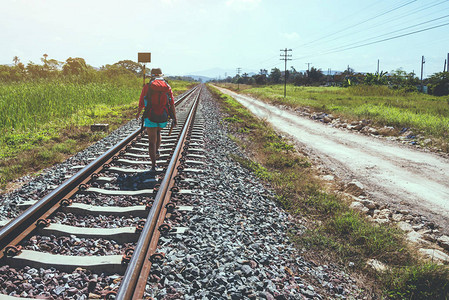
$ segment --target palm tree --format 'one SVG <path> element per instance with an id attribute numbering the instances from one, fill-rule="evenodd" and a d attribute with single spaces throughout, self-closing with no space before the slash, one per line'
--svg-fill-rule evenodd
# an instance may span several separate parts
<path id="1" fill-rule="evenodd" d="M 42 60 L 44 64 L 44 67 L 47 68 L 48 68 L 47 60 L 48 54 L 43 54 L 43 60 Z"/>

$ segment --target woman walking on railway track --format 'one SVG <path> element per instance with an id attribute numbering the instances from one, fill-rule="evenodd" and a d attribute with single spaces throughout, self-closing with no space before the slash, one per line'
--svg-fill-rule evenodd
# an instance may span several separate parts
<path id="1" fill-rule="evenodd" d="M 152 164 L 151 171 L 155 171 L 157 166 L 155 161 L 158 157 L 159 149 L 161 142 L 161 129 L 165 128 L 168 122 L 169 118 L 172 118 L 172 125 L 173 127 L 177 125 L 177 121 L 174 103 L 174 97 L 171 88 L 168 83 L 164 80 L 162 72 L 160 68 L 153 68 L 151 71 L 151 78 L 149 83 L 144 85 L 140 97 L 138 111 L 135 118 L 138 119 L 142 110 L 145 108 L 144 112 L 142 116 L 143 124 L 147 131 L 149 142 L 149 154 Z"/>

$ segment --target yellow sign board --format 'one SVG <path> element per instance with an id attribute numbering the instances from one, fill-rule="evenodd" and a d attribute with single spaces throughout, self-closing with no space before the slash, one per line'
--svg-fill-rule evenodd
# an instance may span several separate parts
<path id="1" fill-rule="evenodd" d="M 138 62 L 145 63 L 150 63 L 151 61 L 151 53 L 138 53 Z"/>

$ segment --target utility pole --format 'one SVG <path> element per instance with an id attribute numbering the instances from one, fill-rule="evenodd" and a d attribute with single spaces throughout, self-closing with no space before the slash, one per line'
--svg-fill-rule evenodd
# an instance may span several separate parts
<path id="1" fill-rule="evenodd" d="M 239 89 L 239 81 L 240 77 L 241 67 L 238 67 L 236 70 L 238 77 L 237 81 L 238 83 L 238 91 Z"/>
<path id="2" fill-rule="evenodd" d="M 285 53 L 279 55 L 282 57 L 281 60 L 284 60 L 285 64 L 284 79 L 284 98 L 286 98 L 286 93 L 287 75 L 287 61 L 292 59 L 288 57 L 290 57 L 293 55 L 289 54 L 286 54 L 290 51 L 292 51 L 292 49 L 287 49 L 286 47 L 283 51 L 282 48 L 280 51 Z"/>
<path id="3" fill-rule="evenodd" d="M 423 55 L 422 57 L 421 70 L 421 92 L 423 92 L 423 67 L 425 63 L 425 59 Z"/>
<path id="4" fill-rule="evenodd" d="M 309 63 L 304 63 L 308 65 L 308 73 L 307 76 L 309 74 L 310 70 L 310 65 L 313 63 L 307 62 Z"/>
<path id="5" fill-rule="evenodd" d="M 380 68 L 380 61 L 378 58 L 377 67 L 377 74 L 379 74 Z"/>

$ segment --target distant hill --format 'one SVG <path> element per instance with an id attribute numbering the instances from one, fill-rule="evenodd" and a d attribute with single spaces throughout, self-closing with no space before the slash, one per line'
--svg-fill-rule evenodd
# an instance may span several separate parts
<path id="1" fill-rule="evenodd" d="M 236 69 L 229 69 L 215 68 L 211 68 L 213 69 L 209 69 L 200 71 L 190 72 L 188 76 L 194 77 L 196 79 L 197 77 L 203 79 L 203 82 L 208 81 L 214 79 L 223 79 L 227 77 L 227 76 L 234 77 L 236 74 Z M 251 76 L 257 73 L 253 70 L 248 70 L 242 69 L 240 74 L 247 73 Z"/>
<path id="2" fill-rule="evenodd" d="M 206 76 L 197 75 L 193 75 L 189 74 L 191 75 L 183 75 L 186 77 L 190 77 L 196 80 L 196 81 L 207 82 L 215 78 L 211 78 Z"/>

